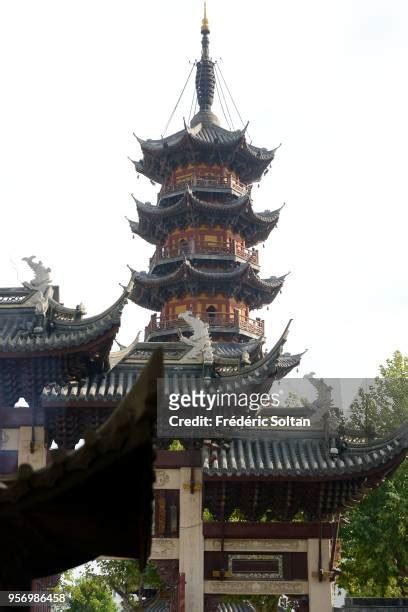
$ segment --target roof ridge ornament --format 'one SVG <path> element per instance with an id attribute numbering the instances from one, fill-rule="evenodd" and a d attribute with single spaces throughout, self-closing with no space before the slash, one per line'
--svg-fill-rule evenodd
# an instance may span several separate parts
<path id="1" fill-rule="evenodd" d="M 33 291 L 41 291 L 42 294 L 51 283 L 51 279 L 50 275 L 51 269 L 45 267 L 41 261 L 35 262 L 34 260 L 38 257 L 34 255 L 29 257 L 23 257 L 22 260 L 25 261 L 34 273 L 34 278 L 29 282 L 23 282 L 23 286 Z"/>
<path id="2" fill-rule="evenodd" d="M 185 337 L 179 328 L 178 331 L 179 339 L 191 348 L 183 357 L 183 361 L 187 359 L 196 360 L 205 364 L 212 364 L 214 361 L 214 351 L 209 331 L 209 324 L 201 320 L 190 311 L 187 310 L 179 314 L 178 318 L 184 320 L 193 332 L 190 337 Z"/>
<path id="3" fill-rule="evenodd" d="M 34 273 L 34 277 L 30 282 L 24 281 L 23 284 L 24 287 L 34 292 L 30 300 L 31 304 L 35 307 L 36 314 L 40 316 L 41 320 L 46 315 L 49 305 L 49 300 L 53 295 L 53 288 L 51 284 L 50 268 L 46 268 L 41 261 L 35 262 L 36 256 L 32 256 L 22 258 Z M 35 333 L 39 333 L 43 331 L 42 321 L 37 321 L 33 330 Z"/>

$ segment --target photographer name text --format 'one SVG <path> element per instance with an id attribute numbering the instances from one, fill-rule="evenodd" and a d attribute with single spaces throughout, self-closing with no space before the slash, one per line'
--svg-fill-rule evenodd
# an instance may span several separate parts
<path id="1" fill-rule="evenodd" d="M 246 416 L 242 415 L 237 417 L 233 416 L 227 417 L 221 415 L 217 415 L 213 417 L 201 415 L 191 417 L 181 417 L 177 415 L 173 415 L 169 417 L 169 424 L 171 427 L 190 428 L 207 428 L 214 427 L 237 428 L 243 427 L 248 428 L 273 427 L 300 427 L 302 428 L 311 427 L 311 422 L 309 418 L 289 416 L 283 417 L 274 415 L 270 416 Z"/>

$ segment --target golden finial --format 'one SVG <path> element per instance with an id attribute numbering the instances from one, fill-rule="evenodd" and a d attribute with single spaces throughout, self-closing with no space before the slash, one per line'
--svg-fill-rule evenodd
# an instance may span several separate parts
<path id="1" fill-rule="evenodd" d="M 204 16 L 202 22 L 201 31 L 202 33 L 209 32 L 209 24 L 207 16 L 207 4 L 205 0 L 204 2 Z"/>

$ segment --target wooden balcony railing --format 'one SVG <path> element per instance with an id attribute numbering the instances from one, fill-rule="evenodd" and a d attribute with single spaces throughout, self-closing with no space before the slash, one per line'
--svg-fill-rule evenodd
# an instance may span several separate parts
<path id="1" fill-rule="evenodd" d="M 163 186 L 159 194 L 159 197 L 174 192 L 184 191 L 187 187 L 194 188 L 200 187 L 218 190 L 225 189 L 230 189 L 241 196 L 247 192 L 247 185 L 241 182 L 238 178 L 233 175 L 214 177 L 200 176 L 194 175 L 187 180 L 181 181 L 174 181 Z"/>
<path id="2" fill-rule="evenodd" d="M 230 240 L 226 242 L 206 241 L 195 241 L 193 240 L 188 243 L 179 244 L 177 247 L 161 247 L 157 248 L 153 256 L 150 260 L 150 270 L 159 263 L 168 259 L 186 256 L 190 256 L 195 254 L 200 255 L 210 254 L 217 255 L 227 254 L 234 255 L 241 260 L 249 262 L 254 265 L 259 265 L 259 254 L 257 250 L 252 248 L 250 250 L 234 240 Z"/>
<path id="3" fill-rule="evenodd" d="M 200 319 L 207 322 L 211 328 L 229 328 L 234 329 L 238 332 L 246 332 L 260 337 L 264 335 L 264 321 L 260 319 L 252 319 L 240 314 L 238 310 L 232 314 L 215 312 L 213 313 L 200 314 Z M 145 341 L 153 333 L 161 332 L 171 330 L 175 330 L 187 327 L 187 323 L 184 320 L 177 317 L 167 317 L 153 316 L 145 330 Z"/>

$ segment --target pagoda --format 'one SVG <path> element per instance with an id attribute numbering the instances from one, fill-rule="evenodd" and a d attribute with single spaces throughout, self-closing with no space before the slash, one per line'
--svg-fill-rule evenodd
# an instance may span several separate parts
<path id="1" fill-rule="evenodd" d="M 161 185 L 156 206 L 136 200 L 139 221 L 130 221 L 131 231 L 156 247 L 147 272 L 133 272 L 133 289 L 129 298 L 137 304 L 154 311 L 145 332 L 145 341 L 177 340 L 177 330 L 180 326 L 179 314 L 187 310 L 209 324 L 212 341 L 229 344 L 229 351 L 243 351 L 245 343 L 258 344 L 264 335 L 264 322 L 258 318 L 251 318 L 250 311 L 271 303 L 283 287 L 284 276 L 261 279 L 258 254 L 255 246 L 266 239 L 277 224 L 280 210 L 256 213 L 253 208 L 251 193 L 252 184 L 260 179 L 274 158 L 275 151 L 254 146 L 247 141 L 246 129 L 230 131 L 222 127 L 212 109 L 216 79 L 214 64 L 209 55 L 209 24 L 206 16 L 201 24 L 202 41 L 201 58 L 197 63 L 196 88 L 199 111 L 181 131 L 159 140 L 139 140 L 143 155 L 143 159 L 134 162 L 136 171 Z M 293 358 L 292 367 L 300 361 Z"/>
<path id="2" fill-rule="evenodd" d="M 31 419 L 35 404 L 35 422 L 48 449 L 54 439 L 60 448 L 73 449 L 88 428 L 97 429 L 131 389 L 157 347 L 163 351 L 165 385 L 168 392 L 201 389 L 204 381 L 225 384 L 231 392 L 240 393 L 283 378 L 299 365 L 303 353 L 285 353 L 290 321 L 269 350 L 264 347 L 266 332 L 264 322 L 250 312 L 272 303 L 283 287 L 285 276 L 262 278 L 256 246 L 266 240 L 279 221 L 280 210 L 255 212 L 251 195 L 252 185 L 260 180 L 273 161 L 276 150 L 255 147 L 247 139 L 246 129 L 234 131 L 222 127 L 212 108 L 216 83 L 215 65 L 209 54 L 209 23 L 205 14 L 201 28 L 201 56 L 196 65 L 196 92 L 199 110 L 190 123 L 174 134 L 155 140 L 139 140 L 142 157 L 133 163 L 136 171 L 161 186 L 156 204 L 136 201 L 138 219 L 129 221 L 132 232 L 155 247 L 147 271 L 131 270 L 131 278 L 119 301 L 97 318 L 83 318 L 77 309 L 67 311 L 55 295 L 49 299 L 39 320 L 31 303 L 32 295 L 25 289 L 0 289 L 0 374 L 5 392 L 0 393 L 0 424 L 8 451 L 0 449 L 0 473 L 13 471 L 5 453 L 17 453 L 20 464 L 19 429 L 23 431 L 23 412 Z M 334 427 L 328 436 L 327 429 L 282 431 L 265 438 L 181 439 L 182 450 L 173 450 L 172 439 L 157 438 L 157 448 L 152 557 L 169 587 L 163 609 L 184 611 L 223 610 L 222 597 L 230 595 L 284 594 L 297 599 L 300 611 L 332 612 L 331 593 L 336 571 L 337 535 L 341 512 L 394 471 L 404 458 L 408 444 L 408 432 L 406 426 L 383 440 L 370 440 Z M 120 322 L 120 314 L 127 299 L 151 312 L 143 340 L 138 336 L 128 346 L 109 353 Z M 28 396 L 26 380 L 30 380 L 30 406 L 18 414 L 14 405 L 19 396 Z M 311 381 L 318 392 L 312 410 L 321 409 L 322 381 Z M 34 463 L 39 449 L 34 445 L 23 461 Z M 202 330 L 205 343 L 200 345 L 195 330 Z M 229 520 L 238 513 L 240 521 Z"/>

